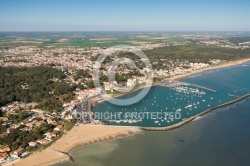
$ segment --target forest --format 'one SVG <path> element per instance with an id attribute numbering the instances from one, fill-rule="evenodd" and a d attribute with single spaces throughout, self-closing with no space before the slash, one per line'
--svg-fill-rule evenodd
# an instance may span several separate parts
<path id="1" fill-rule="evenodd" d="M 73 91 L 77 87 L 66 84 L 63 80 L 66 76 L 62 71 L 49 67 L 41 66 L 36 67 L 0 67 L 0 105 L 5 105 L 14 101 L 18 101 L 27 103 L 30 102 L 36 102 L 39 104 L 38 107 L 47 111 L 60 110 L 62 106 L 62 102 L 71 100 L 74 96 Z"/>
<path id="2" fill-rule="evenodd" d="M 241 49 L 225 48 L 214 46 L 191 45 L 190 45 L 184 45 L 180 46 L 162 47 L 161 47 L 150 50 L 145 50 L 144 53 L 148 56 L 151 61 L 151 62 L 158 61 L 161 59 L 175 60 L 180 59 L 183 61 L 186 60 L 190 62 L 205 63 L 209 63 L 209 60 L 214 59 L 227 60 L 227 61 L 240 59 L 241 58 L 245 58 L 250 57 L 250 49 Z"/>

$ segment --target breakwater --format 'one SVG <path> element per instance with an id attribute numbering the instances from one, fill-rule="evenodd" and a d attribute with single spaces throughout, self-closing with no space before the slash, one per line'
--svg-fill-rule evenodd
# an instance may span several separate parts
<path id="1" fill-rule="evenodd" d="M 196 84 L 192 84 L 178 81 L 170 81 L 172 82 L 168 81 L 166 84 L 166 81 L 164 82 L 155 83 L 154 86 L 161 86 L 171 88 L 182 86 L 191 86 L 205 90 L 215 93 L 216 93 L 216 90 L 202 86 Z"/>
<path id="2" fill-rule="evenodd" d="M 164 127 L 140 127 L 140 129 L 147 131 L 165 131 L 175 129 L 180 127 L 194 120 L 195 118 L 203 116 L 213 111 L 226 106 L 231 105 L 240 101 L 246 98 L 250 97 L 250 94 L 249 94 L 242 96 L 234 100 L 223 104 L 207 110 L 200 113 L 194 116 L 187 118 L 180 122 L 176 124 L 170 126 Z"/>
<path id="3" fill-rule="evenodd" d="M 202 89 L 215 93 L 216 93 L 216 90 L 210 89 L 212 88 L 207 88 L 199 85 L 193 84 L 189 84 L 187 85 L 192 86 Z"/>

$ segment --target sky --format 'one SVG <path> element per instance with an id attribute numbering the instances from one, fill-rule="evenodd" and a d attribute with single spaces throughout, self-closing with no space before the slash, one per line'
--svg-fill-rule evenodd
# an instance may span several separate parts
<path id="1" fill-rule="evenodd" d="M 0 31 L 250 31 L 250 0 L 0 0 Z"/>

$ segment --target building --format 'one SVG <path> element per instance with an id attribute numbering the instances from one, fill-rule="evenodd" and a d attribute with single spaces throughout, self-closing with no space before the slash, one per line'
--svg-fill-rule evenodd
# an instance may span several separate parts
<path id="1" fill-rule="evenodd" d="M 23 153 L 24 149 L 25 148 L 20 148 L 16 150 L 11 153 L 12 156 L 17 158 Z"/>
<path id="2" fill-rule="evenodd" d="M 57 131 L 54 131 L 54 132 L 43 134 L 46 135 L 45 139 L 49 141 L 50 141 L 57 136 L 55 132 Z"/>
<path id="3" fill-rule="evenodd" d="M 104 90 L 106 91 L 111 90 L 111 87 L 109 82 L 104 82 Z"/>
<path id="4" fill-rule="evenodd" d="M 127 86 L 130 87 L 135 85 L 135 80 L 131 79 L 128 79 L 127 82 Z"/>
<path id="5" fill-rule="evenodd" d="M 43 113 L 44 111 L 40 109 L 32 109 L 31 111 L 35 113 Z"/>
<path id="6" fill-rule="evenodd" d="M 40 139 L 36 141 L 36 143 L 43 144 L 47 143 L 46 142 L 46 140 L 44 139 Z"/>
<path id="7" fill-rule="evenodd" d="M 0 117 L 0 121 L 4 122 L 8 121 L 8 117 Z"/>
<path id="8" fill-rule="evenodd" d="M 8 153 L 4 152 L 5 153 L 0 153 L 0 163 L 5 161 L 8 157 Z"/>
<path id="9" fill-rule="evenodd" d="M 2 146 L 4 147 L 0 147 L 0 152 L 2 153 L 6 152 L 10 152 L 10 148 L 7 146 Z"/>
<path id="10" fill-rule="evenodd" d="M 55 131 L 60 131 L 63 127 L 63 125 L 59 125 L 54 128 Z"/>
<path id="11" fill-rule="evenodd" d="M 29 141 L 29 146 L 30 146 L 34 147 L 38 145 L 37 142 L 35 142 L 31 141 L 30 143 Z"/>

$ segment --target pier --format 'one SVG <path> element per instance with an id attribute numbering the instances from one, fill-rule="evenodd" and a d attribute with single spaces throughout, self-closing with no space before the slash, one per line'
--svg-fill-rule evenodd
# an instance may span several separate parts
<path id="1" fill-rule="evenodd" d="M 188 84 L 188 86 L 192 86 L 202 89 L 215 93 L 216 93 L 216 90 L 215 90 L 208 88 L 198 85 L 194 84 Z"/>
<path id="2" fill-rule="evenodd" d="M 199 88 L 205 90 L 215 93 L 216 93 L 216 90 L 209 88 L 194 84 L 187 83 L 174 80 L 173 81 L 171 80 L 164 80 L 158 83 L 154 84 L 154 86 L 162 86 L 170 88 L 173 88 L 181 86 L 191 86 Z"/>
<path id="3" fill-rule="evenodd" d="M 180 86 L 186 86 L 190 85 L 187 83 L 174 80 L 164 80 L 158 83 L 155 83 L 154 86 L 162 86 L 170 88 L 172 88 Z"/>

